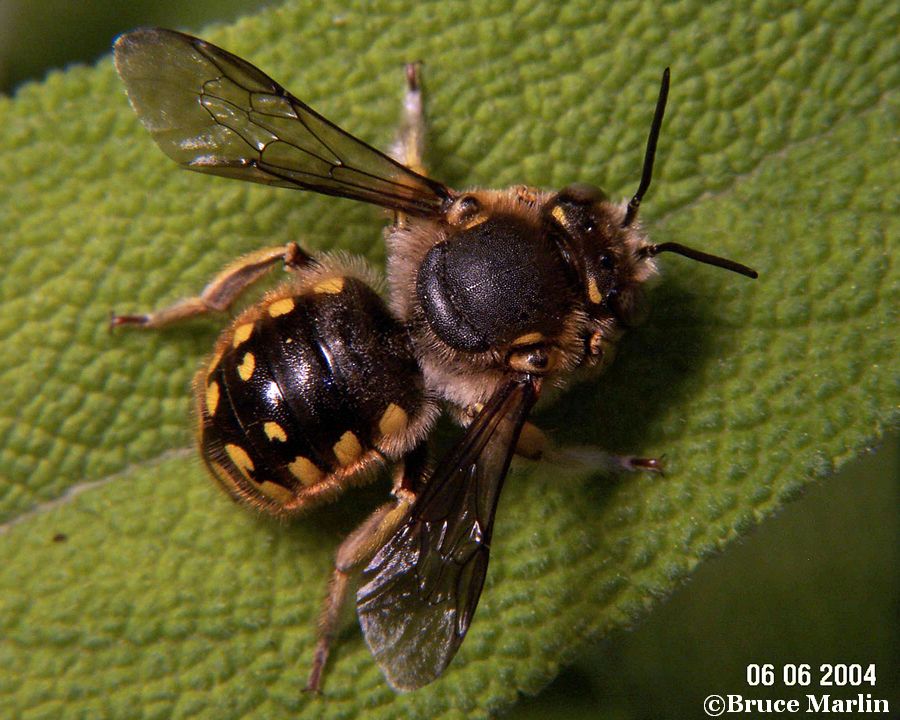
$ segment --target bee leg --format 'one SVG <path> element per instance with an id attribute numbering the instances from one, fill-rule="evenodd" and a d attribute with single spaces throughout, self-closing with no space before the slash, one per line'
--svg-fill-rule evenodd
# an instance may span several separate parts
<path id="1" fill-rule="evenodd" d="M 556 447 L 542 430 L 531 422 L 525 422 L 516 445 L 515 455 L 531 460 L 545 460 L 562 466 L 595 468 L 609 474 L 625 471 L 630 472 L 642 471 L 656 472 L 664 476 L 664 458 L 651 458 L 626 455 L 614 455 L 598 448 L 587 446 Z M 451 415 L 462 427 L 468 427 L 480 411 L 482 405 L 475 405 L 467 408 L 450 408 Z"/>
<path id="2" fill-rule="evenodd" d="M 339 621 L 341 610 L 345 602 L 351 576 L 368 562 L 395 531 L 407 516 L 414 497 L 411 493 L 398 496 L 396 500 L 380 507 L 343 541 L 336 554 L 333 574 L 329 582 L 327 596 L 319 618 L 318 638 L 306 687 L 307 691 L 319 692 L 322 674 Z"/>
<path id="3" fill-rule="evenodd" d="M 647 472 L 654 472 L 664 476 L 664 457 L 656 458 L 611 455 L 610 458 L 617 464 L 620 469 L 630 472 L 642 471 Z"/>
<path id="4" fill-rule="evenodd" d="M 392 149 L 391 154 L 394 159 L 420 174 L 428 175 L 423 160 L 425 144 L 425 123 L 421 85 L 421 62 L 407 63 L 405 67 L 406 77 L 406 91 L 404 96 L 402 121 L 398 139 Z"/>
<path id="5" fill-rule="evenodd" d="M 519 456 L 532 460 L 537 460 L 541 459 L 547 447 L 548 443 L 547 437 L 543 431 L 531 422 L 526 422 L 523 426 L 522 430 L 516 445 L 515 454 Z"/>
<path id="6" fill-rule="evenodd" d="M 212 312 L 226 310 L 245 289 L 265 275 L 270 269 L 281 261 L 287 269 L 295 269 L 308 264 L 314 260 L 295 243 L 291 242 L 284 246 L 263 249 L 249 254 L 229 265 L 217 275 L 213 279 L 198 296 L 183 299 L 166 308 L 146 314 L 134 315 L 111 315 L 110 326 L 131 325 L 147 328 L 160 328 L 181 320 Z"/>
<path id="7" fill-rule="evenodd" d="M 545 457 L 549 460 L 571 464 L 573 462 L 582 465 L 589 465 L 604 469 L 608 472 L 654 472 L 664 475 L 664 458 L 652 458 L 627 455 L 614 455 L 598 449 L 588 448 L 567 448 L 555 449 L 550 446 L 550 442 L 542 430 L 530 422 L 525 422 L 515 449 L 516 455 L 532 460 L 539 460 Z"/>
<path id="8" fill-rule="evenodd" d="M 515 455 L 531 460 L 540 460 L 548 449 L 550 443 L 543 431 L 531 422 L 525 421 L 515 448 Z M 461 427 L 466 428 L 470 425 L 484 405 L 478 404 L 465 408 L 452 406 L 448 409 L 452 417 Z"/>
<path id="9" fill-rule="evenodd" d="M 626 455 L 615 455 L 594 447 L 569 447 L 560 448 L 546 447 L 543 457 L 546 460 L 564 467 L 590 468 L 612 475 L 623 472 L 654 472 L 664 476 L 664 456 L 660 458 L 641 457 Z"/>
<path id="10" fill-rule="evenodd" d="M 414 490 L 418 485 L 424 472 L 425 445 L 415 450 L 397 468 L 394 480 L 394 501 L 387 503 L 376 510 L 342 542 L 336 553 L 333 573 L 328 586 L 328 592 L 319 620 L 318 639 L 306 688 L 309 692 L 320 692 L 322 673 L 328 657 L 330 646 L 338 626 L 341 610 L 345 602 L 351 576 L 366 565 L 396 531 L 406 518 L 416 497 Z"/>

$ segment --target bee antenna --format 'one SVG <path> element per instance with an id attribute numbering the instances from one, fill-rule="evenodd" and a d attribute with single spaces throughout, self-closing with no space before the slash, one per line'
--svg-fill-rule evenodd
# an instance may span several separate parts
<path id="1" fill-rule="evenodd" d="M 652 257 L 664 252 L 672 252 L 700 262 L 735 272 L 754 279 L 758 277 L 758 272 L 744 265 L 728 259 L 696 250 L 678 243 L 668 242 L 655 245 L 647 245 L 639 250 L 639 257 Z"/>
<path id="2" fill-rule="evenodd" d="M 625 217 L 622 223 L 622 227 L 627 227 L 631 225 L 636 217 L 642 198 L 650 186 L 657 143 L 661 128 L 670 84 L 670 70 L 667 66 L 663 73 L 659 94 L 654 115 L 649 134 L 645 154 L 641 180 L 638 189 L 628 204 Z"/>

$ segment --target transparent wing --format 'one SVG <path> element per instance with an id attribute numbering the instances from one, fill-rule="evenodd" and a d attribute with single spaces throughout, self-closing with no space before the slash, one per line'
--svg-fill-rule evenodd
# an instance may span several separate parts
<path id="1" fill-rule="evenodd" d="M 438 214 L 451 193 L 444 185 L 416 173 L 337 127 L 287 92 L 284 88 L 245 60 L 200 39 L 170 30 L 154 28 L 134 31 L 118 37 L 114 48 L 116 68 L 125 84 L 133 108 L 163 151 L 179 164 L 193 170 L 284 187 L 292 187 L 369 202 L 416 215 Z"/>
<path id="2" fill-rule="evenodd" d="M 366 641 L 389 683 L 398 690 L 413 690 L 438 678 L 453 658 L 467 632 L 479 600 L 488 565 L 490 541 L 497 502 L 521 429 L 538 395 L 534 382 L 512 381 L 499 390 L 468 428 L 465 435 L 439 466 L 412 506 L 409 517 L 366 567 L 357 596 L 357 611 Z"/>

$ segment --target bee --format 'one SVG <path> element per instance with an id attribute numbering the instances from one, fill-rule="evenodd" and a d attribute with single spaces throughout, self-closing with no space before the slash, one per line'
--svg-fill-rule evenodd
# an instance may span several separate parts
<path id="1" fill-rule="evenodd" d="M 664 71 L 637 191 L 628 202 L 615 203 L 596 187 L 577 184 L 553 192 L 523 185 L 500 190 L 455 190 L 427 176 L 423 163 L 424 129 L 419 65 L 407 65 L 403 126 L 393 155 L 381 152 L 332 124 L 247 61 L 198 38 L 166 29 L 142 29 L 122 35 L 115 43 L 115 64 L 136 113 L 165 154 L 187 169 L 281 187 L 297 188 L 383 206 L 394 214 L 386 230 L 388 300 L 379 295 L 375 273 L 358 260 L 305 252 L 295 243 L 257 251 L 228 266 L 197 295 L 150 314 L 112 316 L 112 325 L 157 328 L 191 317 L 228 309 L 241 293 L 275 267 L 284 266 L 292 277 L 232 320 L 194 381 L 200 452 L 216 482 L 239 503 L 280 518 L 297 516 L 390 468 L 393 473 L 392 497 L 344 540 L 337 551 L 307 687 L 317 692 L 352 575 L 362 573 L 355 604 L 365 640 L 390 685 L 401 692 L 426 685 L 444 673 L 470 627 L 486 576 L 495 510 L 513 454 L 540 458 L 546 438 L 528 419 L 544 385 L 607 363 L 623 330 L 641 320 L 643 285 L 657 273 L 656 256 L 667 251 L 755 278 L 757 272 L 739 263 L 673 243 L 651 244 L 636 218 L 649 184 L 669 88 L 669 69 Z M 431 470 L 427 459 L 429 436 L 442 409 L 466 429 Z M 659 461 L 650 458 L 618 458 L 622 468 L 659 470 Z"/>

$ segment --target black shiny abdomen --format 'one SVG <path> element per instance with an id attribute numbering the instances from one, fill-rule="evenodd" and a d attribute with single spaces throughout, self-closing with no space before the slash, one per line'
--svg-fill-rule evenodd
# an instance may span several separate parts
<path id="1" fill-rule="evenodd" d="M 516 216 L 494 216 L 479 224 L 454 235 L 430 249 L 418 271 L 416 291 L 426 320 L 436 335 L 455 350 L 481 352 L 508 344 L 526 333 L 556 334 L 570 307 L 571 288 L 565 263 L 555 244 L 536 228 Z"/>
<path id="2" fill-rule="evenodd" d="M 270 501 L 276 504 L 371 454 L 386 430 L 402 434 L 408 421 L 421 414 L 424 403 L 424 383 L 404 330 L 390 314 L 381 298 L 361 280 L 345 277 L 324 285 L 325 289 L 272 300 L 237 319 L 220 341 L 220 349 L 205 374 L 205 388 L 200 388 L 201 449 L 216 476 L 232 494 L 247 499 L 247 494 L 260 490 L 263 496 L 251 499 L 264 507 Z"/>

